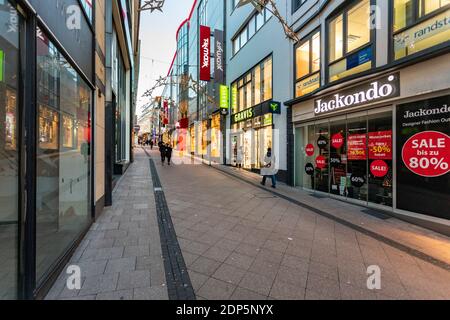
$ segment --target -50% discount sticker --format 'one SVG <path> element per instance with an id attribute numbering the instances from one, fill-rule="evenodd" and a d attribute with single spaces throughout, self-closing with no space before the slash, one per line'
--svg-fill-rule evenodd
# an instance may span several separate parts
<path id="1" fill-rule="evenodd" d="M 432 131 L 426 131 L 413 135 L 404 145 L 402 151 L 402 158 L 404 163 L 409 170 L 418 175 L 426 177 L 436 177 L 444 175 L 450 171 L 450 137 L 442 132 Z"/>

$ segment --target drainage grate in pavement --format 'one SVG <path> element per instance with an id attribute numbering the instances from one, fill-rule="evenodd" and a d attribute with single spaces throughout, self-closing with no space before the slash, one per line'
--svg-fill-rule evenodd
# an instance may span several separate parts
<path id="1" fill-rule="evenodd" d="M 271 194 L 265 193 L 257 193 L 259 194 L 254 194 L 255 197 L 261 199 L 277 198 L 279 197 L 276 196 Z"/>
<path id="2" fill-rule="evenodd" d="M 153 181 L 155 202 L 161 242 L 162 251 L 165 269 L 167 283 L 168 295 L 170 300 L 196 300 L 196 298 L 188 272 L 177 237 L 175 229 L 171 218 L 170 213 L 155 164 L 146 150 L 144 150 L 149 158 L 151 175 Z"/>
<path id="3" fill-rule="evenodd" d="M 322 195 L 312 193 L 311 195 L 310 193 L 310 196 L 320 199 L 324 199 L 329 197 L 327 197 Z"/>
<path id="4" fill-rule="evenodd" d="M 383 220 L 387 220 L 388 219 L 392 217 L 390 216 L 385 214 L 379 211 L 371 209 L 364 209 L 360 211 L 362 212 L 372 216 Z"/>

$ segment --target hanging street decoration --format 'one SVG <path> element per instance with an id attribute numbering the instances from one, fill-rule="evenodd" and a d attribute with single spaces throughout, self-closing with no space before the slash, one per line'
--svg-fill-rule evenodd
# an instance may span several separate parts
<path id="1" fill-rule="evenodd" d="M 146 11 L 150 10 L 152 12 L 156 10 L 163 12 L 162 9 L 164 5 L 165 0 L 145 0 L 142 2 L 144 2 L 140 9 L 138 10 L 142 11 Z"/>

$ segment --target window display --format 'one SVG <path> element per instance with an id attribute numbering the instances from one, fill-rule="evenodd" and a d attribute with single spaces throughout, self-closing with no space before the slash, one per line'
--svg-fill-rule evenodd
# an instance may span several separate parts
<path id="1" fill-rule="evenodd" d="M 312 124 L 307 124 L 301 127 L 299 132 L 303 138 L 303 145 L 301 149 L 300 162 L 298 168 L 302 173 L 297 182 L 305 188 L 327 193 L 367 204 L 366 202 L 392 207 L 393 192 L 392 155 L 392 111 L 374 113 L 362 112 L 328 119 Z"/>

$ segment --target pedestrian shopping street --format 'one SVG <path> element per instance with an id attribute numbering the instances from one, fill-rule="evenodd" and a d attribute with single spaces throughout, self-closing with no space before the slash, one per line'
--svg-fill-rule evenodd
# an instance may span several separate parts
<path id="1" fill-rule="evenodd" d="M 67 290 L 66 285 L 66 272 L 61 273 L 46 299 L 195 299 L 199 300 L 286 299 L 450 299 L 450 238 L 393 218 L 364 212 L 364 208 L 336 200 L 313 197 L 303 191 L 295 190 L 282 184 L 275 191 L 258 186 L 259 177 L 251 173 L 219 165 L 210 167 L 198 160 L 174 158 L 171 166 L 162 166 L 158 150 L 135 148 L 135 161 L 118 183 L 114 193 L 114 205 L 106 210 L 87 234 L 68 265 L 78 264 L 82 271 L 82 286 L 80 290 Z M 368 267 L 376 265 L 381 269 L 380 289 L 368 290 Z M 155 171 L 150 170 L 153 162 Z"/>

